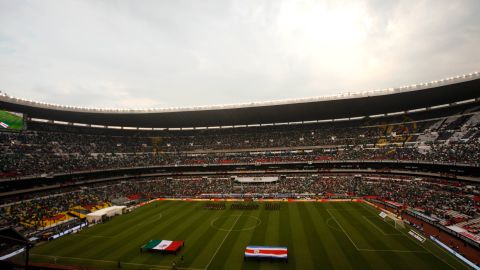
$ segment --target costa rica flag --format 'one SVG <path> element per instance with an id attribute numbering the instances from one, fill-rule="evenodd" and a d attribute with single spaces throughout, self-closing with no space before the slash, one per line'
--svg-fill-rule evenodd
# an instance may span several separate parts
<path id="1" fill-rule="evenodd" d="M 245 252 L 245 257 L 248 258 L 270 258 L 287 259 L 288 257 L 288 248 L 286 247 L 270 246 L 247 246 Z"/>

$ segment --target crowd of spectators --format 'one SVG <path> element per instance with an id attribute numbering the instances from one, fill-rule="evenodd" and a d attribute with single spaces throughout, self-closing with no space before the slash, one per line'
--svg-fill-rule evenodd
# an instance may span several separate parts
<path id="1" fill-rule="evenodd" d="M 87 186 L 64 188 L 46 192 L 33 193 L 15 197 L 5 198 L 0 201 L 0 226 L 13 226 L 25 231 L 30 232 L 45 226 L 42 221 L 59 219 L 59 213 L 65 213 L 69 217 L 75 217 L 68 212 L 74 211 L 84 214 L 89 213 L 91 209 L 97 206 L 112 202 L 120 198 L 133 199 L 137 200 L 141 198 L 145 200 L 153 198 L 157 198 L 165 194 L 165 185 L 158 184 L 164 182 L 159 180 L 138 181 L 128 182 L 101 183 Z"/>
<path id="2" fill-rule="evenodd" d="M 381 159 L 443 162 L 450 163 L 455 162 L 473 164 L 478 164 L 480 157 L 480 132 L 477 125 L 464 125 L 470 117 L 461 117 L 444 125 L 435 125 L 439 120 L 396 123 L 394 122 L 380 125 L 366 126 L 367 122 L 336 123 L 311 125 L 284 126 L 275 126 L 214 130 L 181 131 L 159 133 L 153 136 L 147 132 L 121 135 L 97 134 L 94 128 L 83 128 L 84 133 L 69 132 L 69 126 L 53 125 L 33 125 L 33 129 L 17 133 L 0 132 L 0 178 L 85 171 L 92 170 L 164 165 L 281 162 L 327 160 L 377 160 Z M 465 133 L 461 140 L 450 141 L 441 134 L 435 140 L 426 142 L 418 141 L 420 136 L 431 132 L 434 125 L 437 131 L 447 130 L 450 137 L 456 130 Z M 390 121 L 399 121 L 396 117 Z"/>
<path id="3" fill-rule="evenodd" d="M 150 131 L 130 130 L 118 130 L 32 122 L 27 123 L 28 129 L 20 132 L 0 132 L 0 178 L 17 178 L 25 176 L 49 176 L 53 174 L 95 170 L 165 165 L 169 166 L 217 164 L 247 164 L 344 160 L 398 160 L 477 164 L 480 160 L 480 132 L 478 108 L 465 106 L 456 111 L 424 112 L 422 116 L 414 119 L 404 116 L 323 123 L 288 125 L 277 125 L 214 129 Z M 359 182 L 350 176 L 321 177 L 313 175 L 290 175 L 273 183 L 255 184 L 240 184 L 227 177 L 184 177 L 153 179 L 94 184 L 87 187 L 71 187 L 4 198 L 0 198 L 0 225 L 29 226 L 34 229 L 40 225 L 42 220 L 55 218 L 59 213 L 70 211 L 79 206 L 88 210 L 88 206 L 121 201 L 146 200 L 163 196 L 180 197 L 207 197 L 213 194 L 266 194 L 273 197 L 308 196 L 316 198 L 330 197 L 374 196 L 419 208 L 426 213 L 448 221 L 455 212 L 467 217 L 478 217 L 478 205 L 473 198 L 480 195 L 478 185 L 424 180 L 416 182 L 411 178 L 384 178 L 368 177 Z M 453 115 L 469 111 L 460 117 Z"/>
<path id="4" fill-rule="evenodd" d="M 373 197 L 398 203 L 418 210 L 442 220 L 450 220 L 455 218 L 456 213 L 467 219 L 472 219 L 480 217 L 480 211 L 478 199 L 480 195 L 480 185 L 434 179 L 419 179 L 411 177 L 388 177 L 376 175 L 366 175 L 360 178 L 349 175 L 318 176 L 318 175 L 301 174 L 278 177 L 278 180 L 271 183 L 240 183 L 229 177 L 222 176 L 200 177 L 188 177 L 137 179 L 94 184 L 89 186 L 71 187 L 45 193 L 38 193 L 3 201 L 0 207 L 0 224 L 21 227 L 28 231 L 38 229 L 38 225 L 41 220 L 52 218 L 62 212 L 67 212 L 79 207 L 89 210 L 89 206 L 109 203 L 119 198 L 125 198 L 139 201 L 162 197 L 187 197 L 210 198 L 214 195 L 225 198 L 240 193 L 249 198 L 332 198 Z"/>

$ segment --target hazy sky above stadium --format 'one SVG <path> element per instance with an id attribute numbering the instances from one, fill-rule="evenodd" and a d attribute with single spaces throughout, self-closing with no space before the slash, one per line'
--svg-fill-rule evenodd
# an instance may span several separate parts
<path id="1" fill-rule="evenodd" d="M 46 102 L 80 106 L 132 108 L 168 107 L 239 103 L 331 95 L 349 91 L 372 90 L 425 82 L 480 70 L 480 0 L 464 1 L 439 0 L 423 1 L 332 1 L 248 0 L 186 1 L 65 1 L 22 1 L 0 0 L 0 90 L 14 96 Z"/>

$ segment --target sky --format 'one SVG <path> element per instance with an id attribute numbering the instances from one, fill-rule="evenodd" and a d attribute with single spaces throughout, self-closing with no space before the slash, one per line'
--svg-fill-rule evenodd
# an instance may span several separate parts
<path id="1" fill-rule="evenodd" d="M 62 105 L 108 108 L 156 108 L 245 103 L 332 95 L 347 92 L 374 90 L 427 82 L 480 70 L 480 0 L 420 0 L 380 0 L 366 1 L 318 0 L 278 0 L 266 1 L 232 0 L 202 1 L 166 0 L 138 1 L 0 0 L 0 90 L 11 96 Z"/>

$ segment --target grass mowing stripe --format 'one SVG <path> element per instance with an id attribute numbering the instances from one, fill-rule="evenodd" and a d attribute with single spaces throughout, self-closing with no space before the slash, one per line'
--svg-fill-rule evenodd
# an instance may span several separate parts
<path id="1" fill-rule="evenodd" d="M 352 239 L 345 229 L 343 227 L 340 222 L 339 222 L 335 216 L 335 214 L 330 211 L 332 211 L 331 209 L 327 209 L 327 213 L 328 212 L 330 216 L 335 222 L 339 227 L 343 233 L 349 240 L 350 242 L 357 251 L 359 251 L 359 247 L 356 244 Z"/>
<path id="2" fill-rule="evenodd" d="M 270 213 L 264 209 L 259 210 L 259 218 L 262 222 L 259 226 L 254 229 L 250 236 L 249 241 L 246 245 L 261 246 L 270 246 L 274 244 L 270 243 L 265 242 L 266 236 L 267 227 L 274 226 L 266 221 L 270 218 L 269 217 Z M 247 261 L 243 264 L 248 265 L 249 269 L 259 269 L 261 265 L 261 262 L 255 261 Z M 245 250 L 242 250 L 243 254 Z"/>
<path id="3" fill-rule="evenodd" d="M 312 223 L 315 228 L 313 233 L 317 233 L 316 234 L 320 248 L 325 252 L 330 268 L 341 269 L 347 269 L 351 267 L 348 260 L 346 255 L 339 245 L 333 234 L 328 233 L 328 229 L 326 221 L 328 218 L 328 214 L 320 211 L 319 208 L 325 206 L 322 204 L 306 204 L 308 214 Z"/>
<path id="4" fill-rule="evenodd" d="M 386 233 L 386 232 L 373 222 L 367 217 L 362 215 L 362 218 L 365 218 L 363 219 L 379 232 L 385 236 L 386 236 L 390 235 Z"/>
<path id="5" fill-rule="evenodd" d="M 226 242 L 218 253 L 216 258 L 209 267 L 215 269 L 225 268 L 232 269 L 240 269 L 243 264 L 243 255 L 245 248 L 249 243 L 253 230 L 240 230 L 243 228 L 247 227 L 253 215 L 246 215 L 244 212 L 234 227 L 231 234 L 228 237 Z M 258 210 L 254 211 L 248 209 L 247 213 L 252 214 L 256 212 L 258 215 L 259 211 Z"/>
<path id="6" fill-rule="evenodd" d="M 290 203 L 289 207 L 291 214 L 290 223 L 291 229 L 295 236 L 293 243 L 294 248 L 293 255 L 296 259 L 295 265 L 297 269 L 314 269 L 314 264 L 312 260 L 312 255 L 310 249 L 305 247 L 305 243 L 308 243 L 309 236 L 306 235 L 306 231 L 303 230 L 305 226 L 302 218 L 300 214 L 299 209 L 301 203 Z M 289 251 L 289 255 L 291 254 Z"/>
<path id="7" fill-rule="evenodd" d="M 376 249 L 374 244 L 377 244 L 378 238 L 375 242 L 368 239 L 375 234 L 370 235 L 370 228 L 366 226 L 364 221 L 358 220 L 358 211 L 341 211 L 347 207 L 348 210 L 351 210 L 352 205 L 341 204 L 339 205 L 335 205 L 339 208 L 332 210 L 334 215 L 336 219 L 345 230 L 346 232 L 355 244 L 358 250 L 369 250 Z M 369 234 L 369 237 L 365 237 L 364 234 Z"/>
<path id="8" fill-rule="evenodd" d="M 180 236 L 187 241 L 184 248 L 181 252 L 184 257 L 184 266 L 196 266 L 203 268 L 206 263 L 206 260 L 195 260 L 195 255 L 198 255 L 201 251 L 205 249 L 205 243 L 209 243 L 210 237 L 215 233 L 219 233 L 219 231 L 213 229 L 210 224 L 211 220 L 215 219 L 220 216 L 225 215 L 228 211 L 214 211 L 202 210 L 204 211 L 199 211 L 201 219 L 196 222 L 192 222 L 190 226 L 188 227 L 189 231 L 185 230 Z"/>
<path id="9" fill-rule="evenodd" d="M 280 219 L 280 223 L 278 224 L 279 228 L 279 233 L 278 237 L 280 240 L 281 245 L 288 246 L 288 268 L 295 269 L 296 263 L 296 259 L 293 255 L 295 248 L 293 244 L 292 229 L 290 222 L 290 203 L 281 203 Z"/>
<path id="10" fill-rule="evenodd" d="M 265 236 L 265 243 L 275 246 L 286 246 L 285 243 L 280 242 L 279 236 L 280 216 L 280 211 L 263 210 L 269 214 L 264 221 L 266 229 Z M 261 267 L 259 268 L 263 270 L 278 269 L 278 265 L 269 263 L 263 263 L 258 265 Z M 248 269 L 259 269 L 255 265 Z"/>
<path id="11" fill-rule="evenodd" d="M 194 260 L 192 265 L 202 265 L 203 268 L 207 264 L 213 253 L 218 244 L 224 236 L 224 231 L 219 230 L 213 227 L 211 224 L 212 221 L 216 220 L 215 225 L 224 228 L 228 225 L 229 229 L 231 226 L 229 217 L 231 216 L 231 211 L 220 211 L 221 215 L 210 216 L 209 218 L 205 220 L 204 227 L 199 231 L 200 235 L 196 235 L 196 239 L 193 244 L 191 244 L 187 247 L 190 256 L 195 256 Z"/>
<path id="12" fill-rule="evenodd" d="M 205 267 L 205 269 L 208 269 L 210 265 L 214 259 L 220 249 L 225 241 L 232 231 L 232 230 L 235 226 L 239 219 L 241 215 L 241 213 L 236 219 L 229 231 L 226 234 L 222 241 L 219 245 L 215 252 L 208 263 Z"/>
<path id="13" fill-rule="evenodd" d="M 336 225 L 339 229 L 337 230 L 333 228 L 327 223 L 327 228 L 333 236 L 335 236 L 336 243 L 340 246 L 342 251 L 348 256 L 349 266 L 351 266 L 347 268 L 354 269 L 358 268 L 361 269 L 373 269 L 372 264 L 364 255 L 366 254 L 361 254 L 356 247 L 352 244 L 351 240 L 348 236 L 340 226 L 340 225 L 330 213 L 329 210 L 334 208 L 332 204 L 325 204 L 318 208 L 320 211 L 324 211 L 325 215 L 330 217 L 326 222 L 329 220 L 333 220 Z"/>
<path id="14" fill-rule="evenodd" d="M 303 231 L 309 232 L 306 243 L 311 253 L 311 259 L 314 266 L 320 266 L 325 267 L 328 269 L 332 269 L 332 264 L 327 253 L 326 248 L 322 243 L 322 238 L 317 232 L 316 227 L 310 214 L 307 208 L 306 208 L 308 203 L 299 203 L 298 206 L 300 217 L 302 219 Z"/>

